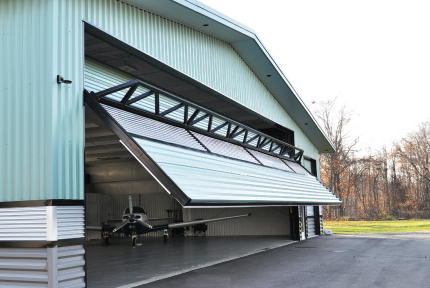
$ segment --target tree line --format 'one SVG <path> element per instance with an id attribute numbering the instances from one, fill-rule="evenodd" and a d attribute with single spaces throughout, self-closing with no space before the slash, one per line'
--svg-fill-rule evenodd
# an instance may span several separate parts
<path id="1" fill-rule="evenodd" d="M 356 150 L 359 138 L 351 138 L 347 132 L 349 124 L 352 118 L 352 113 L 347 111 L 345 107 L 336 110 L 335 100 L 320 103 L 319 108 L 315 113 L 323 125 L 328 136 L 334 144 L 336 152 L 323 154 L 320 155 L 320 173 L 321 181 L 336 195 L 343 200 L 343 204 L 339 206 L 328 206 L 324 208 L 324 217 L 335 219 L 351 219 L 412 218 L 430 218 L 430 122 L 421 124 L 414 132 L 406 135 L 398 142 L 394 143 L 389 147 L 384 147 L 373 153 L 360 157 Z"/>

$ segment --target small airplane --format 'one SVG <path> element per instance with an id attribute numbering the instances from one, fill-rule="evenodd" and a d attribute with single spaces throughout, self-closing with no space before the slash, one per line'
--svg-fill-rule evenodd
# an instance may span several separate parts
<path id="1" fill-rule="evenodd" d="M 101 231 L 102 235 L 102 239 L 106 244 L 110 244 L 110 238 L 113 233 L 123 233 L 127 236 L 131 236 L 132 238 L 133 248 L 136 248 L 138 235 L 146 234 L 146 233 L 164 230 L 164 239 L 166 240 L 168 236 L 168 229 L 172 229 L 197 225 L 243 217 L 251 216 L 252 213 L 241 215 L 220 218 L 191 221 L 153 226 L 148 223 L 148 221 L 173 219 L 171 218 L 148 218 L 145 209 L 139 206 L 133 206 L 131 196 L 129 196 L 129 206 L 123 212 L 121 222 L 119 222 L 113 227 L 109 225 L 97 226 L 87 226 L 86 230 Z"/>

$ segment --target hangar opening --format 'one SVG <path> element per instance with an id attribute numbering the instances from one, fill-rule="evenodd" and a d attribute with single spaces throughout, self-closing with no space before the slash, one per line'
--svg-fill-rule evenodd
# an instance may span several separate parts
<path id="1" fill-rule="evenodd" d="M 232 102 L 179 74 L 148 56 L 137 52 L 93 27 L 86 25 L 85 44 L 85 148 L 87 252 L 87 264 L 88 282 L 91 287 L 107 287 L 136 282 L 133 272 L 124 283 L 112 276 L 120 264 L 152 267 L 139 276 L 144 280 L 176 269 L 184 270 L 190 267 L 277 246 L 318 234 L 320 213 L 309 213 L 322 204 L 336 204 L 340 201 L 300 164 L 304 151 L 292 145 L 294 133 L 256 115 L 245 107 Z M 124 215 L 136 213 L 140 206 L 145 210 L 147 229 L 156 229 L 147 233 L 118 227 L 135 227 L 124 222 Z M 181 225 L 199 220 L 199 225 Z M 207 219 L 220 220 L 215 223 L 205 223 Z M 111 263 L 111 257 L 118 260 Z"/>

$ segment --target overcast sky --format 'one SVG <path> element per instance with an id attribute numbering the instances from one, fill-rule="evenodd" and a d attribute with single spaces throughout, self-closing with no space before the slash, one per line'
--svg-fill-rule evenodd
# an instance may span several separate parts
<path id="1" fill-rule="evenodd" d="M 253 29 L 300 96 L 310 109 L 314 111 L 316 104 L 310 103 L 331 100 L 337 97 L 338 102 L 346 105 L 348 109 L 354 111 L 354 117 L 350 127 L 351 136 L 360 137 L 360 149 L 365 150 L 368 146 L 374 151 L 401 138 L 417 129 L 419 124 L 430 120 L 430 1 L 311 1 L 267 0 L 263 1 L 251 0 L 198 0 Z"/>

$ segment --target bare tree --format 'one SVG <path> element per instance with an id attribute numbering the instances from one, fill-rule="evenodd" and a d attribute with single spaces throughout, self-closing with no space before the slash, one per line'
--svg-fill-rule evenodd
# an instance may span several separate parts
<path id="1" fill-rule="evenodd" d="M 334 153 L 321 154 L 320 159 L 321 179 L 337 196 L 344 200 L 344 204 L 339 207 L 330 209 L 330 216 L 338 217 L 345 215 L 345 201 L 347 201 L 351 191 L 349 169 L 354 162 L 353 149 L 358 142 L 358 138 L 351 140 L 348 134 L 347 127 L 351 120 L 352 113 L 346 110 L 345 105 L 337 110 L 335 108 L 336 104 L 336 100 L 320 103 L 316 115 L 322 123 L 328 136 L 333 143 L 336 150 Z"/>

